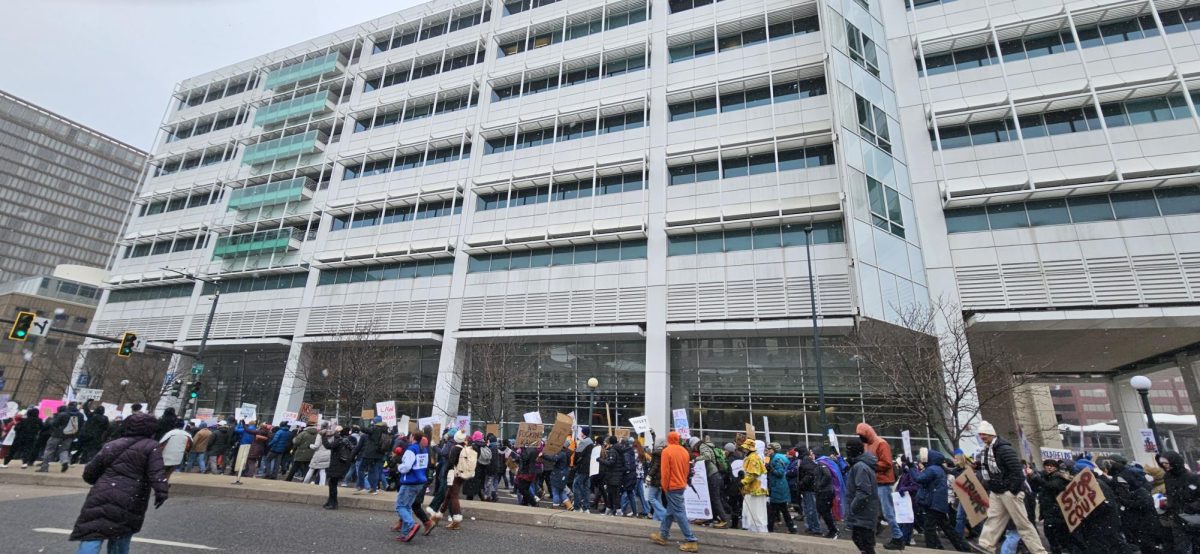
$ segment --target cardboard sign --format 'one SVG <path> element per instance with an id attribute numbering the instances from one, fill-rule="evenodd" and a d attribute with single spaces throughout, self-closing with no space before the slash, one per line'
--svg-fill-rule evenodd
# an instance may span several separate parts
<path id="1" fill-rule="evenodd" d="M 433 427 L 435 421 L 433 417 L 418 418 L 418 426 L 422 431 L 427 427 Z M 431 442 L 438 436 L 435 432 L 431 438 Z"/>
<path id="2" fill-rule="evenodd" d="M 755 427 L 749 423 L 745 423 L 745 429 L 744 433 L 746 438 L 752 440 L 756 440 Z"/>
<path id="3" fill-rule="evenodd" d="M 499 424 L 486 424 L 486 434 L 489 434 L 499 438 L 500 434 L 500 428 Z"/>
<path id="4" fill-rule="evenodd" d="M 298 412 L 292 412 L 284 412 L 282 418 L 279 422 L 294 422 L 298 420 Z"/>
<path id="5" fill-rule="evenodd" d="M 543 423 L 540 414 L 540 412 L 531 412 L 523 414 L 523 421 L 526 423 L 539 424 L 539 425 Z"/>
<path id="6" fill-rule="evenodd" d="M 375 413 L 382 417 L 383 421 L 389 428 L 397 425 L 396 405 L 394 401 L 376 402 Z"/>
<path id="7" fill-rule="evenodd" d="M 570 436 L 573 420 L 569 415 L 557 413 L 555 423 L 551 430 L 543 451 L 547 455 L 556 455 L 562 450 L 567 440 Z"/>
<path id="8" fill-rule="evenodd" d="M 697 460 L 694 465 L 694 471 L 691 481 L 691 486 L 684 489 L 684 499 L 687 516 L 689 520 L 709 520 L 713 518 L 712 508 L 706 471 L 703 460 Z"/>
<path id="9" fill-rule="evenodd" d="M 1056 497 L 1057 502 L 1066 520 L 1069 531 L 1073 532 L 1106 498 L 1090 468 L 1087 468 L 1077 474 L 1063 492 Z"/>
<path id="10" fill-rule="evenodd" d="M 617 428 L 615 431 L 615 435 L 619 440 L 623 441 L 628 439 L 630 435 L 630 429 L 626 428 Z"/>
<path id="11" fill-rule="evenodd" d="M 375 411 L 371 409 L 363 409 L 360 414 L 360 418 L 365 422 L 372 420 L 375 416 Z"/>
<path id="12" fill-rule="evenodd" d="M 687 409 L 672 409 L 673 428 L 679 433 L 681 439 L 687 439 L 691 437 L 687 413 Z"/>
<path id="13" fill-rule="evenodd" d="M 953 490 L 961 505 L 966 513 L 969 522 L 972 527 L 979 525 L 986 519 L 989 503 L 987 492 L 971 468 L 967 468 L 953 481 Z"/>
<path id="14" fill-rule="evenodd" d="M 441 436 L 442 428 L 441 430 L 442 425 L 439 423 L 435 423 L 431 425 L 432 429 L 432 435 L 431 442 L 436 442 Z"/>
<path id="15" fill-rule="evenodd" d="M 120 416 L 121 412 L 120 408 L 116 404 L 106 403 L 102 403 L 102 407 L 104 408 L 105 414 L 111 421 Z M 211 408 L 209 411 L 211 412 Z"/>
<path id="16" fill-rule="evenodd" d="M 311 423 L 316 422 L 312 416 L 315 414 L 312 403 L 302 402 L 298 410 L 298 419 Z"/>
<path id="17" fill-rule="evenodd" d="M 534 423 L 524 422 L 519 424 L 518 431 L 515 443 L 516 447 L 535 446 L 539 443 L 542 437 L 544 426 L 540 423 Z"/>
<path id="18" fill-rule="evenodd" d="M 629 418 L 630 423 L 637 434 L 643 434 L 650 431 L 648 416 L 642 416 Z"/>

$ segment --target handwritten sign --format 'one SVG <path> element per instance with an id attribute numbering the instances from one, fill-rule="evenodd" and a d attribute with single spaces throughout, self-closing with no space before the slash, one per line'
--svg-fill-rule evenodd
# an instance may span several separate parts
<path id="1" fill-rule="evenodd" d="M 615 431 L 615 435 L 618 440 L 624 441 L 628 439 L 630 435 L 630 429 L 626 428 L 616 428 Z"/>
<path id="2" fill-rule="evenodd" d="M 365 422 L 370 422 L 375 416 L 375 411 L 371 409 L 362 409 L 360 415 L 361 419 Z"/>
<path id="3" fill-rule="evenodd" d="M 972 469 L 966 468 L 963 473 L 954 480 L 953 486 L 954 492 L 965 512 L 969 522 L 972 527 L 979 525 L 986 519 L 989 503 L 987 492 Z"/>
<path id="4" fill-rule="evenodd" d="M 471 420 L 470 416 L 464 416 L 460 415 L 455 417 L 454 428 L 465 433 L 470 434 L 470 430 Z"/>
<path id="5" fill-rule="evenodd" d="M 76 391 L 76 400 L 82 403 L 88 400 L 99 401 L 104 392 L 103 389 L 79 388 Z"/>
<path id="6" fill-rule="evenodd" d="M 1058 495 L 1056 499 L 1061 510 L 1066 519 L 1069 531 L 1073 532 L 1099 505 L 1103 503 L 1106 499 L 1091 469 L 1084 469 L 1075 476 L 1065 490 Z"/>
<path id="7" fill-rule="evenodd" d="M 629 418 L 629 421 L 637 434 L 643 434 L 650 431 L 648 416 L 641 416 Z"/>
<path id="8" fill-rule="evenodd" d="M 535 411 L 523 414 L 523 420 L 525 423 L 538 424 L 542 424 L 543 422 L 541 418 L 540 413 Z"/>
<path id="9" fill-rule="evenodd" d="M 901 434 L 902 444 L 905 455 L 909 461 L 913 461 L 913 453 L 911 441 L 911 435 L 909 430 L 904 430 Z"/>
<path id="10" fill-rule="evenodd" d="M 202 421 L 209 422 L 215 422 L 215 410 L 212 408 L 201 408 L 196 410 L 196 418 Z M 108 408 L 109 404 L 105 404 L 106 412 Z M 116 406 L 112 405 L 115 412 Z"/>
<path id="11" fill-rule="evenodd" d="M 292 412 L 284 412 L 282 418 L 279 422 L 296 422 L 298 419 L 298 412 Z"/>
<path id="12" fill-rule="evenodd" d="M 553 456 L 557 454 L 561 451 L 570 435 L 573 420 L 569 415 L 557 413 L 555 423 L 551 430 L 544 449 L 544 454 Z"/>
<path id="13" fill-rule="evenodd" d="M 389 428 L 397 425 L 397 420 L 395 401 L 376 402 L 375 413 L 382 417 L 383 421 Z"/>
<path id="14" fill-rule="evenodd" d="M 672 412 L 673 426 L 683 440 L 690 438 L 690 430 L 687 413 L 687 409 L 673 409 Z"/>
<path id="15" fill-rule="evenodd" d="M 518 447 L 535 446 L 540 442 L 543 432 L 544 425 L 540 423 L 533 423 L 525 422 L 519 424 L 515 445 Z"/>
<path id="16" fill-rule="evenodd" d="M 749 423 L 744 424 L 744 434 L 746 438 L 752 440 L 756 440 L 755 427 Z"/>

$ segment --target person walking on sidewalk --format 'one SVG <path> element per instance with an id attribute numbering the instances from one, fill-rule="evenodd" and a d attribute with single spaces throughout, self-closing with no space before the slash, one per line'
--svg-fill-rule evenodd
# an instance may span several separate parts
<path id="1" fill-rule="evenodd" d="M 428 448 L 422 445 L 423 434 L 418 431 L 413 434 L 410 443 L 404 444 L 402 454 L 396 467 L 399 474 L 399 488 L 396 501 L 396 510 L 399 517 L 398 523 L 400 535 L 397 540 L 401 542 L 410 542 L 420 528 L 416 521 L 414 511 L 414 504 L 418 496 L 424 489 L 428 482 L 426 471 L 428 467 Z M 434 523 L 426 518 L 424 525 L 427 533 Z"/>
<path id="2" fill-rule="evenodd" d="M 214 474 L 222 475 L 225 465 L 230 465 L 226 452 L 230 450 L 234 440 L 233 434 L 229 427 L 228 421 L 220 421 L 217 425 L 217 429 L 212 432 L 212 436 L 206 449 L 205 454 L 208 466 Z"/>
<path id="3" fill-rule="evenodd" d="M 353 439 L 350 438 L 348 429 L 339 426 L 332 432 L 326 430 L 321 439 L 323 445 L 330 453 L 330 466 L 326 472 L 327 478 L 328 493 L 327 502 L 322 506 L 326 509 L 336 510 L 338 506 L 337 491 L 338 482 L 347 472 L 354 460 L 353 449 Z"/>
<path id="4" fill-rule="evenodd" d="M 651 534 L 650 540 L 656 544 L 664 546 L 668 545 L 669 533 L 672 523 L 677 523 L 686 542 L 680 545 L 679 550 L 686 552 L 699 552 L 699 541 L 691 531 L 685 507 L 684 492 L 689 485 L 689 475 L 691 467 L 691 457 L 687 449 L 680 445 L 680 434 L 672 430 L 667 437 L 667 446 L 662 452 L 659 463 L 660 469 L 660 483 L 666 498 L 666 514 L 660 524 L 658 532 Z"/>
<path id="5" fill-rule="evenodd" d="M 156 510 L 167 500 L 169 490 L 157 441 L 153 437 L 157 428 L 157 420 L 149 414 L 135 413 L 126 419 L 122 437 L 108 442 L 84 469 L 83 478 L 91 487 L 70 535 L 70 541 L 81 541 L 76 554 L 99 554 L 102 541 L 109 541 L 108 552 L 128 552 L 132 536 L 141 530 L 152 490 L 154 494 Z"/>
<path id="6" fill-rule="evenodd" d="M 891 496 L 892 486 L 897 481 L 894 465 L 892 452 L 889 444 L 868 424 L 864 422 L 857 425 L 856 432 L 863 444 L 865 449 L 876 457 L 877 463 L 875 468 L 876 480 L 882 513 L 882 517 L 886 520 L 891 530 L 891 540 L 883 546 L 887 550 L 903 550 L 905 545 L 903 538 L 903 530 L 897 522 Z"/>
<path id="7" fill-rule="evenodd" d="M 875 554 L 876 527 L 881 515 L 880 489 L 877 485 L 876 470 L 878 461 L 873 453 L 867 449 L 860 439 L 851 438 L 847 442 L 845 452 L 848 460 L 853 464 L 847 476 L 846 499 L 847 507 L 845 521 L 847 527 L 851 530 L 853 542 L 862 554 Z"/>
<path id="8" fill-rule="evenodd" d="M 191 436 L 183 429 L 185 422 L 179 419 L 176 428 L 169 431 L 161 437 L 159 441 L 165 470 L 165 475 L 168 480 L 172 474 L 183 462 L 191 442 Z"/>
<path id="9" fill-rule="evenodd" d="M 710 499 L 715 521 L 712 528 L 723 529 L 729 527 L 730 517 L 723 498 L 724 480 L 721 472 L 728 469 L 724 451 L 713 443 L 711 436 L 705 435 L 698 449 L 700 459 L 704 460 L 704 466 L 707 478 Z"/>
<path id="10" fill-rule="evenodd" d="M 782 447 L 779 442 L 773 442 L 768 445 L 766 452 L 767 459 L 769 500 L 768 507 L 767 530 L 773 533 L 776 520 L 781 517 L 787 528 L 789 534 L 797 534 L 797 527 L 790 514 L 791 493 L 786 477 L 787 469 L 789 462 L 785 454 L 781 453 Z"/>
<path id="11" fill-rule="evenodd" d="M 986 519 L 980 535 L 979 545 L 984 551 L 993 552 L 1011 519 L 1021 539 L 1032 554 L 1045 554 L 1037 529 L 1029 520 L 1024 500 L 1026 484 L 1023 466 L 1017 453 L 1010 443 L 996 436 L 995 428 L 988 421 L 982 421 L 979 425 L 977 432 L 985 447 L 978 456 L 983 484 L 988 491 L 989 503 Z"/>
<path id="12" fill-rule="evenodd" d="M 267 445 L 267 452 L 264 463 L 264 477 L 272 480 L 277 479 L 285 457 L 291 444 L 292 439 L 292 435 L 288 427 L 289 422 L 283 421 L 275 430 Z"/>
<path id="13" fill-rule="evenodd" d="M 100 448 L 104 442 L 108 431 L 109 422 L 103 407 L 97 407 L 92 411 L 79 434 L 78 449 L 72 458 L 72 463 L 87 463 Z"/>
<path id="14" fill-rule="evenodd" d="M 955 530 L 949 518 L 949 491 L 947 474 L 944 468 L 945 458 L 940 451 L 920 448 L 918 458 L 923 469 L 916 479 L 916 483 L 921 487 L 916 496 L 916 503 L 925 510 L 925 525 L 923 533 L 926 548 L 941 550 L 943 546 L 938 536 L 938 530 L 942 533 L 958 552 L 970 552 L 969 546 Z"/>
<path id="15" fill-rule="evenodd" d="M 293 454 L 293 461 L 284 480 L 290 483 L 297 474 L 304 475 L 307 473 L 315 451 L 313 444 L 318 435 L 316 427 L 308 426 L 299 432 L 292 438 Z"/>
<path id="16" fill-rule="evenodd" d="M 75 402 L 71 402 L 65 407 L 60 407 L 58 412 L 48 424 L 50 431 L 50 437 L 46 444 L 41 465 L 37 472 L 47 472 L 50 461 L 56 459 L 61 462 L 61 471 L 65 472 L 70 466 L 70 447 L 82 428 L 84 421 L 76 406 Z"/>
<path id="17" fill-rule="evenodd" d="M 10 448 L 3 461 L 3 467 L 7 467 L 14 458 L 19 458 L 22 462 L 21 468 L 25 469 L 35 461 L 38 453 L 35 448 L 37 439 L 41 432 L 43 425 L 38 408 L 28 408 L 23 418 L 19 413 L 16 417 L 17 421 L 12 430 L 13 438 Z"/>
<path id="18" fill-rule="evenodd" d="M 452 530 L 460 530 L 463 519 L 460 501 L 460 494 L 463 483 L 473 477 L 478 459 L 477 453 L 465 444 L 467 437 L 466 433 L 460 430 L 454 436 L 454 444 L 447 459 L 450 469 L 447 475 L 448 488 L 442 504 L 433 515 L 433 521 L 439 520 L 444 512 L 449 519 L 446 528 Z"/>
<path id="19" fill-rule="evenodd" d="M 186 473 L 191 471 L 193 467 L 198 465 L 201 474 L 207 473 L 207 451 L 213 436 L 213 431 L 209 429 L 206 422 L 202 421 L 192 438 L 193 441 L 183 470 Z"/>
<path id="20" fill-rule="evenodd" d="M 332 457 L 331 452 L 325 447 L 321 437 L 325 435 L 329 429 L 330 422 L 322 422 L 317 435 L 310 446 L 313 451 L 312 458 L 308 465 L 308 469 L 302 481 L 305 484 L 312 482 L 315 476 L 320 487 L 326 485 L 328 469 L 331 465 Z"/>

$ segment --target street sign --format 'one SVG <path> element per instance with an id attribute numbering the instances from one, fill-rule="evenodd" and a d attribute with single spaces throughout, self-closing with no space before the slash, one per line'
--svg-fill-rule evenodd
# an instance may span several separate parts
<path id="1" fill-rule="evenodd" d="M 204 370 L 204 364 L 201 362 L 195 362 L 191 368 L 192 374 L 198 376 L 202 374 Z"/>
<path id="2" fill-rule="evenodd" d="M 81 373 L 78 377 L 76 383 L 76 387 L 87 387 L 90 383 L 90 374 L 86 373 Z"/>
<path id="3" fill-rule="evenodd" d="M 132 348 L 133 352 L 140 353 L 145 352 L 147 342 L 145 338 L 139 337 L 133 341 Z"/>
<path id="4" fill-rule="evenodd" d="M 51 324 L 51 320 L 48 318 L 36 317 L 33 322 L 31 329 L 31 334 L 38 336 L 47 336 L 50 330 Z"/>

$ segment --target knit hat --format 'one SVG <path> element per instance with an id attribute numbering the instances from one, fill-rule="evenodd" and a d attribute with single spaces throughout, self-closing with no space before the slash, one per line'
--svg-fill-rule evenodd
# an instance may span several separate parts
<path id="1" fill-rule="evenodd" d="M 735 452 L 737 448 L 734 444 L 730 442 L 731 443 L 726 443 L 723 448 L 725 452 L 730 453 L 731 453 Z"/>
<path id="2" fill-rule="evenodd" d="M 1085 469 L 1096 469 L 1095 464 L 1089 460 L 1085 458 L 1081 458 L 1076 460 L 1074 466 L 1074 471 L 1077 473 L 1082 471 Z"/>
<path id="3" fill-rule="evenodd" d="M 996 436 L 996 432 L 994 426 L 990 423 L 986 421 L 981 421 L 977 428 L 977 434 L 984 434 L 992 436 Z"/>
<path id="4" fill-rule="evenodd" d="M 918 452 L 918 461 L 922 463 L 928 463 L 928 457 L 929 449 L 925 447 L 921 447 Z"/>
<path id="5" fill-rule="evenodd" d="M 654 442 L 654 447 L 655 451 L 660 451 L 667 447 L 667 441 L 665 437 L 657 437 Z"/>
<path id="6" fill-rule="evenodd" d="M 461 444 L 465 442 L 467 437 L 466 433 L 460 430 L 454 436 L 454 442 Z"/>
<path id="7" fill-rule="evenodd" d="M 373 423 L 377 424 L 382 422 L 383 421 L 382 417 L 377 415 L 372 420 Z"/>
<path id="8" fill-rule="evenodd" d="M 772 442 L 768 444 L 768 448 L 778 453 L 782 451 L 782 448 L 779 442 Z"/>
<path id="9" fill-rule="evenodd" d="M 478 442 L 483 440 L 483 436 L 482 432 L 477 430 L 471 436 L 472 443 L 473 442 Z"/>
<path id="10" fill-rule="evenodd" d="M 755 443 L 754 439 L 746 439 L 740 446 L 741 449 L 752 452 L 756 450 Z"/>
<path id="11" fill-rule="evenodd" d="M 693 436 L 693 437 L 689 438 L 688 443 L 689 448 L 691 449 L 695 449 L 699 444 L 701 442 L 699 438 Z"/>
<path id="12" fill-rule="evenodd" d="M 807 457 L 809 453 L 809 449 L 805 447 L 801 446 L 797 446 L 793 451 L 795 456 L 798 458 L 803 458 Z"/>
<path id="13" fill-rule="evenodd" d="M 856 438 L 852 438 L 847 441 L 845 448 L 845 453 L 847 458 L 852 460 L 862 455 L 865 450 L 864 446 L 861 440 Z"/>

